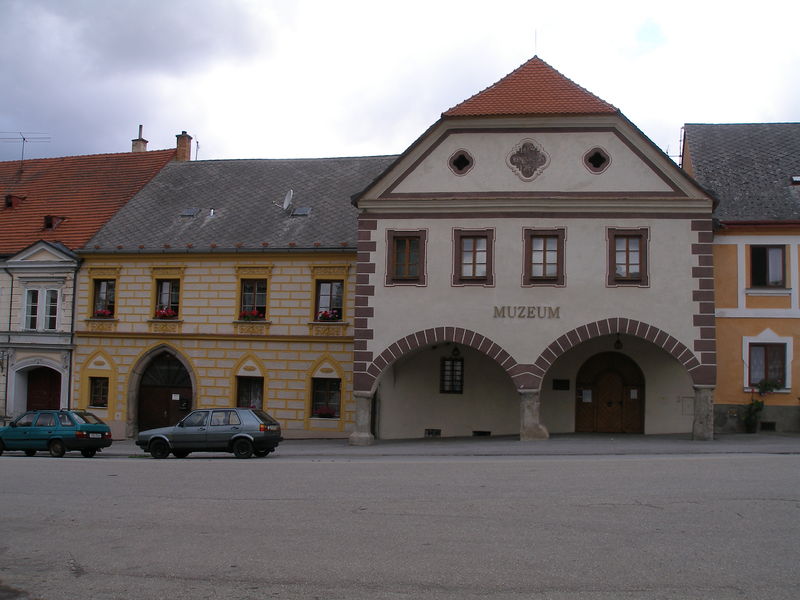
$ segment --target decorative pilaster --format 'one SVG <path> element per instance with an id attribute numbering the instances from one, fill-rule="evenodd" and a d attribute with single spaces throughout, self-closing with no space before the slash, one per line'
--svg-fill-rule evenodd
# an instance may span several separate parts
<path id="1" fill-rule="evenodd" d="M 692 439 L 696 441 L 710 441 L 714 439 L 714 419 L 713 402 L 714 386 L 695 385 L 694 408 L 694 419 L 693 424 Z"/>
<path id="2" fill-rule="evenodd" d="M 540 415 L 540 390 L 519 390 L 520 400 L 520 441 L 525 441 L 544 440 L 549 438 L 549 433 L 546 428 L 541 422 Z"/>
<path id="3" fill-rule="evenodd" d="M 372 407 L 372 395 L 370 392 L 354 391 L 353 395 L 356 401 L 355 430 L 349 435 L 349 445 L 364 446 L 371 445 L 374 441 L 374 437 L 370 431 Z"/>

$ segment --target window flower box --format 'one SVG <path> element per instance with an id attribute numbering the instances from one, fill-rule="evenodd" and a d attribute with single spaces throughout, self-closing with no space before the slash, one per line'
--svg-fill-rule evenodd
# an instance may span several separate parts
<path id="1" fill-rule="evenodd" d="M 93 318 L 100 319 L 110 319 L 114 317 L 113 311 L 106 309 L 96 309 L 93 314 Z"/>
<path id="2" fill-rule="evenodd" d="M 155 313 L 154 318 L 160 320 L 173 320 L 177 318 L 177 313 L 173 310 L 169 308 L 162 309 L 158 309 Z"/>
<path id="3" fill-rule="evenodd" d="M 239 315 L 239 321 L 265 321 L 265 315 L 256 310 L 242 310 Z"/>
<path id="4" fill-rule="evenodd" d="M 341 321 L 341 315 L 339 311 L 335 309 L 329 310 L 331 311 L 326 310 L 320 311 L 317 316 L 317 321 Z"/>

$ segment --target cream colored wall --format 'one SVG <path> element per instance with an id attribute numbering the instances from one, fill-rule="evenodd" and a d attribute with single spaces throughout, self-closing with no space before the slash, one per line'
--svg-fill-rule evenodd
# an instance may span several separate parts
<path id="1" fill-rule="evenodd" d="M 513 435 L 519 433 L 519 397 L 506 373 L 494 362 L 470 348 L 459 347 L 465 364 L 464 394 L 439 394 L 439 378 L 440 358 L 450 356 L 452 346 L 442 345 L 434 349 L 426 349 L 397 361 L 385 374 L 378 389 L 378 437 L 384 439 L 424 437 L 425 429 L 441 429 L 441 437 L 471 436 L 473 431 L 489 431 L 494 435 Z"/>
<path id="2" fill-rule="evenodd" d="M 569 219 L 495 218 L 488 217 L 480 219 L 381 219 L 373 236 L 378 242 L 375 254 L 376 273 L 371 277 L 376 289 L 373 299 L 375 331 L 369 347 L 377 355 L 397 340 L 413 332 L 440 326 L 464 327 L 482 334 L 499 344 L 520 363 L 532 363 L 551 342 L 575 327 L 607 317 L 624 317 L 640 320 L 668 332 L 691 349 L 699 333 L 690 316 L 697 311 L 690 292 L 697 286 L 691 275 L 695 260 L 688 249 L 697 241 L 689 220 L 676 219 Z M 648 227 L 650 231 L 649 252 L 650 285 L 646 288 L 629 286 L 606 287 L 608 257 L 606 227 Z M 565 257 L 566 287 L 522 287 L 524 243 L 522 230 L 529 227 L 566 228 Z M 492 227 L 495 231 L 495 287 L 452 287 L 453 228 Z M 426 287 L 385 285 L 387 230 L 420 229 L 428 230 Z M 494 306 L 547 306 L 559 308 L 559 319 L 527 319 L 495 318 Z"/>
<path id="3" fill-rule="evenodd" d="M 110 376 L 110 397 L 108 410 L 91 409 L 112 424 L 116 437 L 123 436 L 130 418 L 131 373 L 146 353 L 163 344 L 183 356 L 195 376 L 194 406 L 234 406 L 236 375 L 264 377 L 264 407 L 281 422 L 285 437 L 344 437 L 352 428 L 355 408 L 352 399 L 352 333 L 355 275 L 354 254 L 271 255 L 267 258 L 190 255 L 166 259 L 146 257 L 86 257 L 79 286 L 77 310 L 79 317 L 73 386 L 81 406 L 87 406 L 89 376 Z M 239 321 L 238 278 L 243 269 L 256 269 L 270 266 L 268 281 L 268 323 Z M 151 320 L 154 294 L 152 271 L 153 267 L 180 270 L 181 286 L 180 320 L 174 321 Z M 337 278 L 339 273 L 345 281 L 344 314 L 343 323 L 316 323 L 313 319 L 315 296 L 314 277 Z M 314 376 L 338 376 L 342 381 L 342 419 L 310 419 L 310 385 Z M 117 271 L 116 319 L 91 319 L 92 274 L 106 274 Z"/>

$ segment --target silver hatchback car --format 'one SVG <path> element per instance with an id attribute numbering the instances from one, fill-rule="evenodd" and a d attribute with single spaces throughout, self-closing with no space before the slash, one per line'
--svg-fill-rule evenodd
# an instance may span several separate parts
<path id="1" fill-rule="evenodd" d="M 171 453 L 178 458 L 184 458 L 193 452 L 231 452 L 238 458 L 263 457 L 273 451 L 282 440 L 280 424 L 263 410 L 244 408 L 212 408 L 193 411 L 174 426 L 143 431 L 138 434 L 136 444 L 155 458 L 167 458 Z"/>

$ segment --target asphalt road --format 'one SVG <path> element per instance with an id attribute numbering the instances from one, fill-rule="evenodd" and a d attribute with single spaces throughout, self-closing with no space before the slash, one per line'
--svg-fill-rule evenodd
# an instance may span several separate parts
<path id="1" fill-rule="evenodd" d="M 800 595 L 800 571 L 797 564 L 800 535 L 800 455 L 724 454 L 649 456 L 458 456 L 283 457 L 243 460 L 222 456 L 162 460 L 108 456 L 91 459 L 12 456 L 0 457 L 0 600 L 84 598 L 99 599 L 213 598 L 352 599 L 485 598 L 550 600 L 713 599 L 797 599 Z"/>

